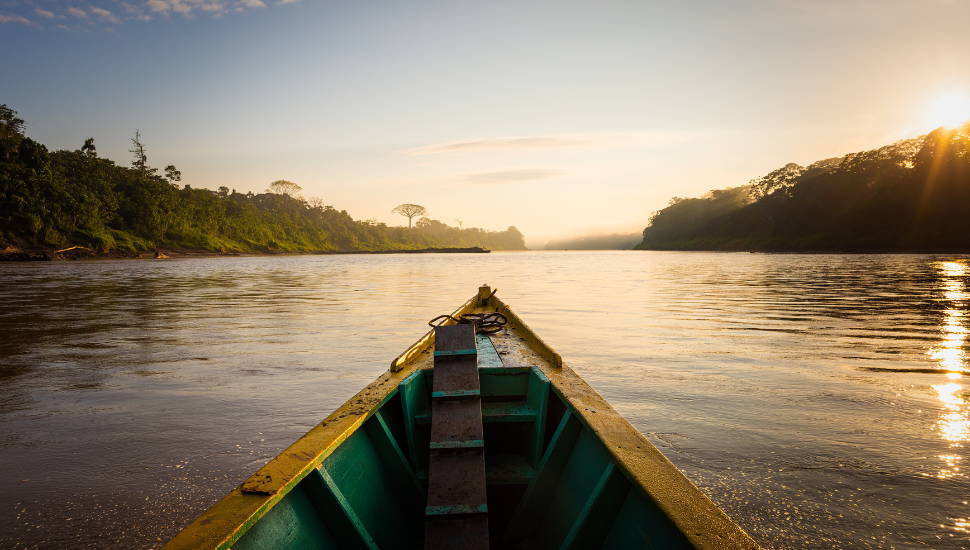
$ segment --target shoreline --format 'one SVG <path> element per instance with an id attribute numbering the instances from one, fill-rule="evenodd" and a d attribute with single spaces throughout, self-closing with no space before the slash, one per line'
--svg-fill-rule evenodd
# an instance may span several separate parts
<path id="1" fill-rule="evenodd" d="M 164 259 L 218 257 L 222 256 L 239 257 L 274 256 L 316 255 L 427 254 L 458 253 L 490 253 L 491 250 L 479 247 L 461 248 L 434 248 L 371 251 L 363 250 L 303 251 L 238 252 L 226 252 L 201 249 L 159 247 L 149 251 L 135 252 L 113 251 L 101 252 L 81 247 L 74 247 L 58 250 L 51 247 L 21 247 L 7 245 L 0 249 L 0 262 L 72 261 L 81 260 L 144 259 Z"/>
<path id="2" fill-rule="evenodd" d="M 744 249 L 709 248 L 654 248 L 632 249 L 637 252 L 709 252 L 732 253 L 769 254 L 800 254 L 831 255 L 882 255 L 905 254 L 970 254 L 970 248 L 950 247 L 935 247 L 931 248 L 877 248 L 869 249 L 865 248 L 853 249 L 760 249 L 756 248 Z"/>
<path id="3" fill-rule="evenodd" d="M 277 251 L 241 252 L 172 247 L 161 247 L 139 252 L 128 252 L 116 250 L 104 252 L 78 247 L 58 250 L 52 247 L 21 247 L 0 241 L 0 262 L 30 262 L 131 259 L 169 259 L 223 257 L 246 257 L 324 255 L 372 255 L 395 254 L 474 254 L 488 253 L 492 251 L 481 247 L 459 248 L 441 248 L 382 250 L 373 251 L 363 250 Z M 970 255 L 970 248 L 940 248 L 919 249 L 908 248 L 890 249 L 800 249 L 784 250 L 746 249 L 625 249 L 631 252 L 689 252 L 782 255 L 908 255 Z M 620 249 L 589 249 L 603 251 Z"/>

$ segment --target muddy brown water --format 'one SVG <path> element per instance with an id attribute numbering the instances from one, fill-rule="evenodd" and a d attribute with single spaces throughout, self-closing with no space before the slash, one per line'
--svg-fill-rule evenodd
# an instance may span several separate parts
<path id="1" fill-rule="evenodd" d="M 960 256 L 880 255 L 788 255 L 638 252 L 533 252 L 474 255 L 258 257 L 2 264 L 0 274 L 0 548 L 156 548 L 388 367 L 391 360 L 426 330 L 426 320 L 454 309 L 487 282 L 574 368 L 762 545 L 774 548 L 970 548 L 970 481 L 966 478 L 970 420 L 968 350 L 970 259 Z"/>

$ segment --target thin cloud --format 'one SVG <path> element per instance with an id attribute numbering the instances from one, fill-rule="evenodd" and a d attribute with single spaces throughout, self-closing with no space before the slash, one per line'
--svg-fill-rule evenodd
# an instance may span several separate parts
<path id="1" fill-rule="evenodd" d="M 65 16 L 55 14 L 50 11 L 37 8 L 33 11 L 39 15 L 46 18 L 51 19 L 63 19 Z"/>
<path id="2" fill-rule="evenodd" d="M 511 137 L 462 140 L 424 146 L 400 151 L 404 155 L 419 155 L 517 149 L 547 149 L 588 146 L 603 146 L 632 143 L 637 140 L 637 136 L 626 134 L 579 134 L 575 135 Z"/>
<path id="3" fill-rule="evenodd" d="M 514 169 L 494 172 L 471 174 L 459 178 L 458 182 L 478 185 L 483 184 L 487 185 L 496 184 L 532 181 L 557 177 L 571 173 L 569 170 L 546 169 Z"/>
<path id="4" fill-rule="evenodd" d="M 208 7 L 204 0 L 147 0 L 145 4 L 151 11 L 165 15 L 171 12 L 179 13 L 186 17 L 190 17 L 194 9 L 202 9 L 205 11 L 212 11 L 204 8 Z M 222 9 L 222 4 L 216 4 L 218 10 Z"/>
<path id="5" fill-rule="evenodd" d="M 91 6 L 90 11 L 94 14 L 98 16 L 100 20 L 104 21 L 108 21 L 117 24 L 122 24 L 121 20 L 117 17 L 111 12 L 107 10 L 102 9 L 95 6 Z"/>
<path id="6" fill-rule="evenodd" d="M 170 0 L 169 3 L 170 6 L 173 11 L 180 13 L 186 16 L 190 15 L 194 7 L 187 3 L 180 0 Z"/>
<path id="7" fill-rule="evenodd" d="M 49 20 L 54 21 L 70 17 L 85 21 L 88 25 L 97 24 L 108 27 L 105 23 L 119 25 L 132 20 L 150 21 L 159 15 L 169 17 L 177 13 L 190 20 L 195 13 L 204 12 L 217 19 L 234 12 L 244 12 L 252 9 L 267 8 L 268 4 L 281 5 L 296 3 L 301 0 L 140 0 L 131 2 L 124 0 L 111 0 L 116 7 L 108 10 L 101 1 L 99 5 L 83 4 L 88 7 L 62 5 L 54 10 L 35 6 L 29 7 L 36 16 L 33 20 L 27 18 L 28 12 L 21 15 L 0 15 L 0 23 L 20 23 L 26 25 L 38 26 L 35 21 Z M 83 29 L 72 23 L 73 31 Z M 24 2 L 29 6 L 34 2 L 28 0 Z M 22 3 L 14 0 L 14 5 Z"/>
<path id="8" fill-rule="evenodd" d="M 20 23 L 26 25 L 30 25 L 31 21 L 23 17 L 18 15 L 14 15 L 10 16 L 0 15 L 0 23 Z"/>
<path id="9" fill-rule="evenodd" d="M 139 20 L 148 21 L 152 19 L 152 17 L 144 13 L 143 9 L 141 7 L 129 4 L 123 1 L 121 3 L 122 8 L 130 15 L 125 19 L 135 19 Z"/>
<path id="10" fill-rule="evenodd" d="M 147 0 L 145 5 L 154 12 L 163 14 L 168 13 L 171 9 L 168 3 L 163 0 Z"/>

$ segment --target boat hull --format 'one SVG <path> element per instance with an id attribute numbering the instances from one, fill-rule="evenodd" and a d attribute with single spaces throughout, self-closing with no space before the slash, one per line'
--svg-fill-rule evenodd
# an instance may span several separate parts
<path id="1" fill-rule="evenodd" d="M 477 336 L 487 495 L 488 536 L 491 548 L 755 548 L 759 546 L 692 484 L 652 444 L 577 375 L 498 298 L 483 291 L 452 314 L 502 312 L 510 321 L 498 334 Z M 172 539 L 164 548 L 369 548 L 423 548 L 429 510 L 427 506 L 434 336 L 431 332 L 394 361 L 390 369 Z"/>

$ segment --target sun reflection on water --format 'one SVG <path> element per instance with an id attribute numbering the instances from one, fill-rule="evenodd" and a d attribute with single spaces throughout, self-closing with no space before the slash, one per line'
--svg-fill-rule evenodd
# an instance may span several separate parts
<path id="1" fill-rule="evenodd" d="M 965 477 L 965 474 L 960 471 L 959 462 L 963 457 L 958 455 L 949 454 L 945 455 L 940 455 L 939 458 L 946 462 L 948 468 L 940 470 L 937 476 L 940 479 L 946 479 L 956 477 Z"/>
<path id="2" fill-rule="evenodd" d="M 965 362 L 965 354 L 963 346 L 967 336 L 967 329 L 962 325 L 964 313 L 955 309 L 949 309 L 944 312 L 944 321 L 941 330 L 943 334 L 943 340 L 935 349 L 931 350 L 930 355 L 936 361 L 945 369 L 951 371 L 961 371 Z M 960 378 L 960 373 L 951 373 L 957 376 L 950 378 Z"/>
<path id="3" fill-rule="evenodd" d="M 943 273 L 943 276 L 954 277 L 963 275 L 967 273 L 967 266 L 958 262 L 939 262 L 937 265 Z"/>
<path id="4" fill-rule="evenodd" d="M 968 335 L 964 313 L 969 297 L 964 279 L 969 271 L 967 265 L 957 262 L 940 262 L 935 265 L 941 277 L 941 290 L 946 307 L 940 328 L 941 340 L 927 352 L 947 374 L 949 382 L 933 385 L 943 406 L 937 425 L 941 436 L 953 448 L 962 447 L 963 442 L 970 440 L 970 411 L 967 406 L 964 385 L 958 382 L 967 372 L 967 355 L 964 348 Z M 947 454 L 938 456 L 947 465 L 936 474 L 940 480 L 966 476 L 960 470 L 959 462 L 964 457 L 954 454 Z M 958 520 L 956 530 L 966 531 L 967 523 Z"/>
<path id="5" fill-rule="evenodd" d="M 953 380 L 961 378 L 961 373 L 965 371 L 966 357 L 964 346 L 967 339 L 968 331 L 964 323 L 966 302 L 970 295 L 967 291 L 964 279 L 968 272 L 968 267 L 962 263 L 954 262 L 938 262 L 935 266 L 939 271 L 942 278 L 941 284 L 943 292 L 943 298 L 948 306 L 944 311 L 944 318 L 940 330 L 943 340 L 929 351 L 930 357 L 934 360 L 945 370 L 950 371 L 948 377 Z"/>

